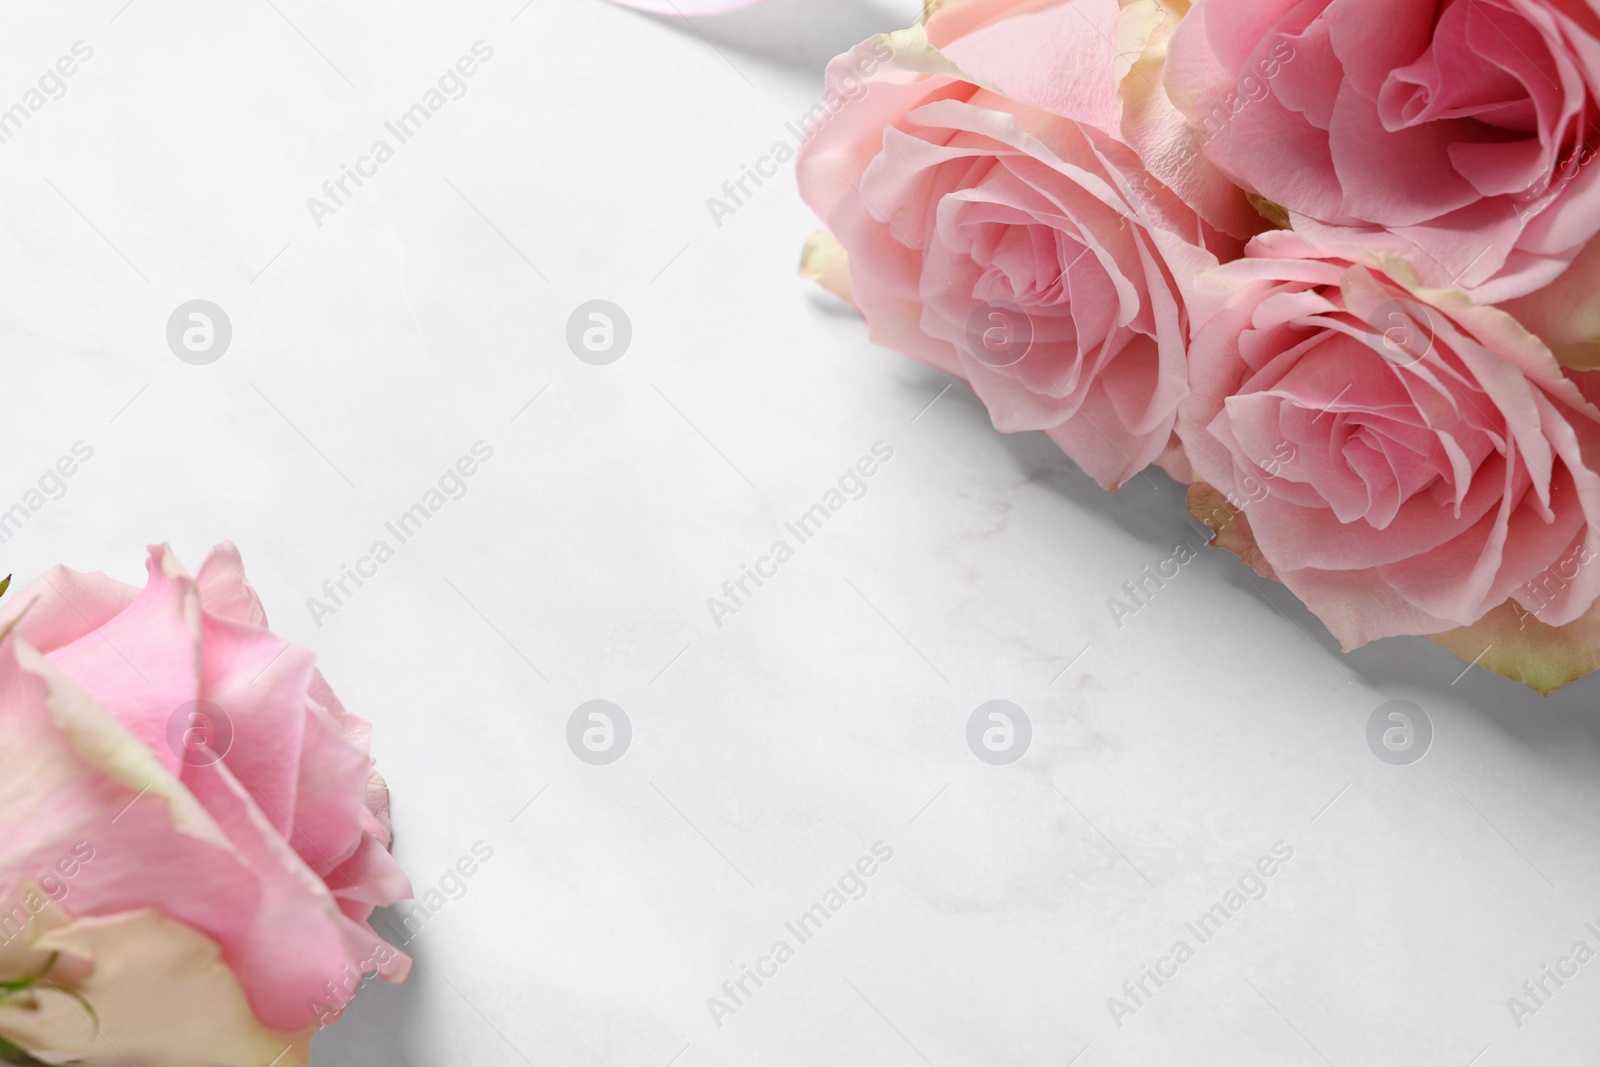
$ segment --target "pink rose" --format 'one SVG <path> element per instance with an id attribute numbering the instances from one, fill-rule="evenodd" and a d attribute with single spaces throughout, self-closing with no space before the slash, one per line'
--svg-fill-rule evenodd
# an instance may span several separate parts
<path id="1" fill-rule="evenodd" d="M 1148 170 L 1122 133 L 1125 121 L 1138 125 L 1141 139 L 1157 141 L 1169 126 L 1151 101 L 1124 103 L 1123 79 L 1156 38 L 1165 15 L 1149 0 L 1121 11 L 1117 0 L 950 0 L 923 26 L 870 40 L 829 65 L 829 96 L 847 101 L 811 135 L 799 162 L 801 190 L 833 233 L 812 243 L 805 270 L 856 303 L 875 340 L 968 381 L 1001 431 L 1043 430 L 1104 486 L 1117 487 L 1161 456 L 1171 443 L 1176 411 L 1186 389 L 1187 286 L 1194 274 L 1239 251 L 1239 242 L 1217 226 L 1242 224 L 1236 190 L 1206 180 L 1211 172 L 1197 152 L 1187 167 L 1167 159 L 1171 174 L 1190 173 L 1187 201 Z"/>
<path id="2" fill-rule="evenodd" d="M 366 973 L 403 981 L 411 961 L 377 937 L 367 921 L 373 909 L 411 896 L 409 883 L 388 851 L 387 794 L 368 753 L 369 724 L 343 708 L 314 665 L 312 654 L 273 635 L 232 545 L 222 545 L 189 578 L 166 547 L 151 548 L 145 589 L 59 567 L 8 601 L 0 622 L 0 783 L 0 980 L 34 974 L 57 958 L 48 980 L 83 996 L 100 1018 L 96 1031 L 71 999 L 51 991 L 0 997 L 0 1036 L 25 1047 L 63 1056 L 127 1054 L 160 1063 L 303 1064 L 311 1031 L 340 1012 Z"/>
<path id="3" fill-rule="evenodd" d="M 1253 240 L 1246 259 L 1219 267 L 1199 283 L 1202 321 L 1191 344 L 1191 391 L 1177 427 L 1199 482 L 1190 505 L 1223 543 L 1287 585 L 1349 649 L 1391 634 L 1436 634 L 1473 624 L 1508 601 L 1542 626 L 1559 627 L 1583 617 L 1600 593 L 1600 567 L 1586 566 L 1600 547 L 1600 412 L 1585 394 L 1594 387 L 1588 375 L 1564 373 L 1545 346 L 1502 311 L 1475 305 L 1461 293 L 1422 290 L 1404 282 L 1404 265 L 1360 261 L 1354 248 L 1327 259 L 1296 234 L 1276 231 Z"/>
<path id="4" fill-rule="evenodd" d="M 1425 285 L 1463 288 L 1482 303 L 1496 303 L 1535 291 L 1557 277 L 1600 229 L 1600 168 L 1588 166 L 1600 141 L 1594 125 L 1600 76 L 1600 19 L 1591 3 L 1533 0 L 1440 3 L 1435 0 L 1197 0 L 1172 39 L 1165 88 L 1202 134 L 1207 155 L 1239 184 L 1287 209 L 1295 227 L 1313 242 L 1358 241 L 1384 253 L 1404 255 Z"/>

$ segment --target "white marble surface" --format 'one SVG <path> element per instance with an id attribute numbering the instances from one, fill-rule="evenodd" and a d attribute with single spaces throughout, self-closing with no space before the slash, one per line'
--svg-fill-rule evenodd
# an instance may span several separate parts
<path id="1" fill-rule="evenodd" d="M 192 562 L 219 538 L 235 539 L 280 631 L 315 648 L 345 701 L 377 722 L 377 753 L 394 790 L 399 856 L 423 889 L 482 840 L 494 855 L 410 942 L 418 965 L 408 986 L 373 989 L 314 1048 L 323 1065 L 544 1064 L 722 1065 L 1581 1064 L 1600 1038 L 1600 961 L 1586 965 L 1518 1028 L 1505 1002 L 1600 923 L 1600 757 L 1592 680 L 1544 701 L 1421 640 L 1392 641 L 1346 658 L 1293 599 L 1208 550 L 1119 629 L 1106 600 L 1195 534 L 1175 486 L 1157 477 L 1108 498 L 1041 438 L 999 438 L 967 391 L 867 343 L 860 325 L 793 277 L 810 221 L 788 169 L 718 228 L 704 202 L 816 101 L 825 57 L 910 15 L 911 3 L 786 0 L 691 27 L 585 0 L 435 4 L 110 1 L 7 7 L 0 39 L 0 108 L 82 39 L 94 55 L 0 150 L 4 508 L 81 439 L 94 456 L 0 551 L 20 579 L 59 560 L 137 580 L 145 542 L 169 539 Z M 448 104 L 319 229 L 305 203 L 481 39 L 494 54 Z M 705 604 L 880 440 L 894 457 L 720 629 Z M 480 439 L 494 458 L 320 628 L 306 604 Z M 580 363 L 563 340 L 568 315 L 594 297 L 620 304 L 634 325 L 631 349 L 609 367 Z M 208 367 L 180 363 L 163 338 L 172 309 L 196 297 L 219 303 L 234 326 L 230 350 Z M 1015 701 L 1032 720 L 1032 747 L 1010 767 L 980 763 L 964 741 L 968 715 L 991 698 Z M 568 715 L 595 697 L 617 702 L 634 725 L 630 750 L 609 767 L 581 763 L 564 742 Z M 1391 767 L 1368 750 L 1367 719 L 1392 698 L 1424 707 L 1436 734 L 1420 763 Z M 1208 944 L 1185 930 L 1280 840 L 1294 854 Z M 784 930 L 880 840 L 894 853 L 807 944 Z M 1196 954 L 1118 1028 L 1106 1002 L 1182 937 Z M 796 951 L 734 1014 L 714 1020 L 706 1002 L 783 937 Z"/>

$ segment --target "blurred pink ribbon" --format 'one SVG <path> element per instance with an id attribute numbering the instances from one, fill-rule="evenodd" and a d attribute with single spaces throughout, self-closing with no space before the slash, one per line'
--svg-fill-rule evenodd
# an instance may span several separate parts
<path id="1" fill-rule="evenodd" d="M 752 6 L 762 0 L 615 0 L 619 3 L 652 13 L 687 17 L 719 14 Z"/>

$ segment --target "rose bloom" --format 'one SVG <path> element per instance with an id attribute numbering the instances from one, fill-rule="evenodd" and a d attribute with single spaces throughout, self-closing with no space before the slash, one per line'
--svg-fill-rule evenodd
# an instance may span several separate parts
<path id="1" fill-rule="evenodd" d="M 387 791 L 371 767 L 368 723 L 344 709 L 316 668 L 311 653 L 274 636 L 233 546 L 222 545 L 191 579 L 165 547 L 151 548 L 143 591 L 102 576 L 57 568 L 9 601 L 0 621 L 0 842 L 0 981 L 36 977 L 28 989 L 0 996 L 0 1038 L 45 1058 L 103 1057 L 169 1064 L 304 1065 L 311 1033 L 342 1010 L 365 975 L 403 981 L 411 961 L 377 937 L 367 921 L 373 909 L 411 896 L 409 883 L 390 855 Z"/>
<path id="2" fill-rule="evenodd" d="M 870 40 L 829 66 L 828 92 L 850 102 L 811 131 L 798 165 L 802 193 L 832 231 L 809 247 L 805 270 L 858 306 L 875 340 L 969 382 L 1002 432 L 1043 430 L 1102 485 L 1117 487 L 1168 451 L 1179 401 L 1186 391 L 1187 285 L 1195 274 L 1234 254 L 1261 220 L 1190 144 L 1182 118 L 1155 92 L 1165 34 L 1175 20 L 1151 0 L 1121 8 L 1116 0 L 947 0 L 924 26 Z M 1150 168 L 1131 143 L 1152 146 Z"/>
<path id="3" fill-rule="evenodd" d="M 1424 284 L 1465 289 L 1483 304 L 1531 294 L 1558 277 L 1600 229 L 1600 168 L 1589 166 L 1600 140 L 1596 91 L 1600 83 L 1600 19 L 1591 3 L 1530 0 L 1197 0 L 1172 38 L 1165 83 L 1170 96 L 1200 131 L 1207 155 L 1239 184 L 1288 210 L 1295 227 L 1316 241 L 1349 240 L 1407 258 Z M 1250 80 L 1265 81 L 1270 90 L 1240 106 L 1241 89 Z M 1557 320 L 1585 314 L 1571 304 L 1539 307 Z M 1599 312 L 1590 289 L 1588 320 Z"/>
<path id="4" fill-rule="evenodd" d="M 1254 239 L 1245 259 L 1218 268 L 1199 283 L 1199 327 L 1191 346 L 1191 391 L 1177 427 L 1198 482 L 1190 504 L 1226 545 L 1287 585 L 1349 649 L 1391 634 L 1436 634 L 1473 624 L 1509 601 L 1541 627 L 1559 627 L 1582 617 L 1600 595 L 1600 568 L 1585 566 L 1600 545 L 1600 418 L 1593 375 L 1564 371 L 1545 346 L 1502 311 L 1475 305 L 1461 293 L 1420 290 L 1404 283 L 1404 264 L 1361 260 L 1358 248 L 1316 249 L 1296 234 L 1281 230 Z"/>

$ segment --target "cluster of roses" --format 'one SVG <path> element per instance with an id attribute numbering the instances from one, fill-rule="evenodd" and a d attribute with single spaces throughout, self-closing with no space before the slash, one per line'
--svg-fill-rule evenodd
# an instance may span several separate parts
<path id="1" fill-rule="evenodd" d="M 860 47 L 893 51 L 862 94 L 814 136 L 799 160 L 802 192 L 829 228 L 808 245 L 805 271 L 860 309 L 875 340 L 968 381 L 1001 431 L 1043 430 L 1104 487 L 1115 489 L 1154 463 L 1189 487 L 1189 509 L 1250 566 L 1292 589 L 1348 649 L 1388 635 L 1420 634 L 1545 692 L 1600 666 L 1600 541 L 1600 240 L 1600 124 L 1600 1 L 1580 0 L 942 0 L 917 25 Z M 856 69 L 851 54 L 835 62 L 829 79 Z"/>

